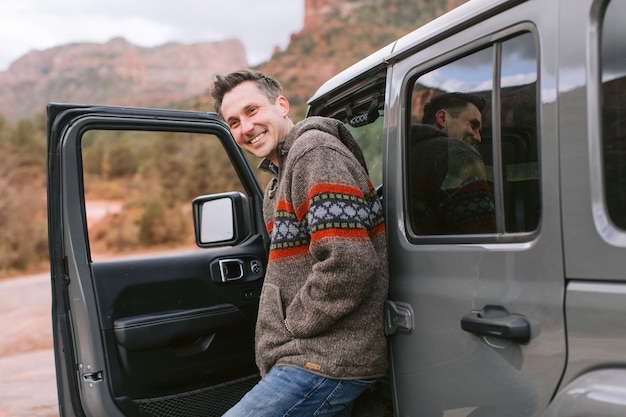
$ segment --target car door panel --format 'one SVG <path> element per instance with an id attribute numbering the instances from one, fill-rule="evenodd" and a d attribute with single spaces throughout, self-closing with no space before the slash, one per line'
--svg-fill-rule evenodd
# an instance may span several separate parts
<path id="1" fill-rule="evenodd" d="M 198 252 L 175 256 L 97 263 L 93 265 L 94 286 L 99 306 L 105 306 L 99 312 L 103 337 L 106 341 L 110 338 L 115 345 L 118 363 L 111 365 L 111 375 L 120 372 L 120 380 L 132 379 L 132 386 L 137 395 L 146 394 L 153 388 L 166 387 L 176 382 L 187 383 L 224 379 L 223 373 L 228 372 L 227 379 L 234 373 L 233 362 L 241 365 L 240 373 L 254 373 L 253 338 L 257 302 L 262 280 L 261 270 L 243 279 L 241 283 L 222 283 L 211 274 L 210 264 L 216 259 L 246 257 L 261 259 L 264 255 L 258 250 L 255 254 L 253 240 L 250 249 L 244 248 L 239 252 L 216 250 L 210 253 Z M 115 387 L 122 392 L 128 392 L 129 388 Z"/>
<path id="2" fill-rule="evenodd" d="M 259 378 L 254 361 L 254 328 L 267 255 L 268 239 L 261 213 L 262 191 L 243 153 L 235 143 L 226 125 L 214 115 L 197 112 L 51 104 L 48 108 L 48 185 L 49 241 L 52 283 L 54 340 L 60 416 L 159 416 L 220 415 L 236 402 Z M 164 143 L 210 143 L 209 158 L 217 152 L 224 153 L 222 160 L 206 160 L 207 165 L 225 160 L 240 182 L 245 194 L 245 224 L 239 226 L 236 240 L 211 248 L 162 249 L 157 252 L 149 248 L 140 255 L 114 257 L 94 255 L 96 233 L 88 226 L 85 199 L 87 182 L 90 176 L 89 143 L 83 139 L 94 130 L 105 145 L 150 141 L 154 136 Z M 208 182 L 209 189 L 225 174 L 221 167 Z M 191 221 L 192 202 L 190 198 L 184 209 Z M 155 157 L 167 164 L 168 154 L 162 152 Z M 120 228 L 120 234 L 135 226 L 138 221 Z M 133 180 L 122 183 L 132 192 Z M 149 157 L 147 152 L 138 152 L 139 159 Z M 182 185 L 173 182 L 171 191 Z M 191 182 L 203 180 L 192 176 Z"/>
<path id="3" fill-rule="evenodd" d="M 392 375 L 396 415 L 505 415 L 538 416 L 546 407 L 559 384 L 567 358 L 565 326 L 563 311 L 564 278 L 559 201 L 556 139 L 551 129 L 555 121 L 554 107 L 541 101 L 543 97 L 536 80 L 551 82 L 550 75 L 538 63 L 538 57 L 546 55 L 536 40 L 538 28 L 518 22 L 516 10 L 528 16 L 537 14 L 529 4 L 520 4 L 513 10 L 500 13 L 497 20 L 474 26 L 394 64 L 391 72 L 386 113 L 395 116 L 388 123 L 390 137 L 400 140 L 387 141 L 388 173 L 385 185 L 386 216 L 388 224 L 399 225 L 388 229 L 390 272 L 390 300 L 410 306 L 414 326 L 399 330 L 391 338 Z M 409 172 L 402 173 L 398 166 L 413 164 L 410 131 L 413 116 L 424 109 L 419 97 L 430 90 L 482 94 L 488 101 L 482 120 L 486 135 L 479 148 L 487 168 L 492 173 L 497 227 L 495 233 L 439 233 L 433 236 L 416 231 L 410 222 L 412 205 Z M 524 95 L 514 95 L 502 80 L 525 70 Z M 388 321 L 401 321 L 406 316 L 388 309 Z M 522 55 L 514 51 L 524 47 L 525 65 L 514 59 Z M 499 27 L 503 27 L 501 38 L 495 35 Z M 530 117 L 513 117 L 527 111 Z M 538 25 L 544 20 L 537 16 Z"/>

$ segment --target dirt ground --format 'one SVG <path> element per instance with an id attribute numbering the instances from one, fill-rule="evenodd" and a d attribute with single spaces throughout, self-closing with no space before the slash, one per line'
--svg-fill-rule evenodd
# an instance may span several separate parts
<path id="1" fill-rule="evenodd" d="M 58 406 L 52 342 L 50 275 L 45 273 L 14 278 L 0 279 L 0 417 L 58 417 Z M 93 224 L 109 214 L 119 212 L 122 206 L 122 202 L 115 200 L 91 200 L 86 203 L 88 221 Z"/>
<path id="2" fill-rule="evenodd" d="M 52 345 L 51 308 L 49 274 L 41 274 L 0 280 L 0 417 L 59 417 Z"/>

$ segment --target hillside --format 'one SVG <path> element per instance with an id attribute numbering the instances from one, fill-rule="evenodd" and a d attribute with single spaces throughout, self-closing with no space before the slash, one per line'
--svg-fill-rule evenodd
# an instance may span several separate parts
<path id="1" fill-rule="evenodd" d="M 243 45 L 238 40 L 192 45 L 169 44 L 154 48 L 139 48 L 118 37 L 105 44 L 73 44 L 29 53 L 12 64 L 8 71 L 0 72 L 0 228 L 3 237 L 0 243 L 0 277 L 44 269 L 48 258 L 46 227 L 46 153 L 45 144 L 46 120 L 43 111 L 48 101 L 178 108 L 205 111 L 213 109 L 208 90 L 214 72 L 227 72 L 247 65 Z M 305 16 L 302 30 L 293 35 L 287 50 L 277 50 L 271 59 L 257 68 L 280 79 L 291 104 L 295 121 L 304 117 L 307 99 L 330 77 L 464 1 L 458 0 L 305 0 Z M 166 187 L 151 176 L 134 174 L 158 172 L 164 160 L 146 158 L 146 150 L 136 147 L 137 141 L 122 139 L 104 150 L 95 147 L 84 154 L 93 175 L 101 175 L 99 199 L 114 199 L 123 206 L 133 197 L 122 193 L 108 171 L 124 164 L 129 177 L 119 180 L 143 181 L 138 188 L 144 206 L 132 208 L 140 216 L 150 214 L 150 202 L 162 203 L 163 196 L 146 191 Z M 179 155 L 165 152 L 176 166 L 188 166 L 188 160 L 175 160 Z M 128 231 L 129 246 L 140 237 Z M 116 217 L 115 221 L 123 221 L 135 226 L 131 218 Z M 103 235 L 99 241 L 106 242 L 107 227 L 103 227 Z M 164 181 L 172 184 L 173 176 L 163 175 Z M 210 164 L 198 164 L 202 168 L 211 169 Z M 168 228 L 168 236 L 178 236 Z M 140 171 L 137 167 L 140 162 L 145 165 Z"/>
<path id="2" fill-rule="evenodd" d="M 247 61 L 244 46 L 240 40 L 232 40 L 185 45 L 179 44 L 168 44 L 153 48 L 143 48 L 132 45 L 123 38 L 115 38 L 104 44 L 80 43 L 65 45 L 41 51 L 32 51 L 16 61 L 4 72 L 0 72 L 0 112 L 7 120 L 14 120 L 41 112 L 49 101 L 134 106 L 156 106 L 184 100 L 204 92 L 212 74 L 217 71 L 229 71 L 246 65 Z"/>

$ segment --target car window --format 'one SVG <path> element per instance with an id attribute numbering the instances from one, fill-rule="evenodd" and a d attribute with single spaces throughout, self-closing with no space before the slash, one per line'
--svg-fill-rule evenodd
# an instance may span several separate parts
<path id="1" fill-rule="evenodd" d="M 528 32 L 489 45 L 464 56 L 452 59 L 438 68 L 420 73 L 409 85 L 407 112 L 407 144 L 406 161 L 408 217 L 412 232 L 417 236 L 496 234 L 530 232 L 538 228 L 540 217 L 537 124 L 537 54 L 533 35 Z M 424 107 L 435 97 L 453 93 L 470 94 L 485 102 L 479 136 L 467 132 L 477 128 L 476 117 L 464 118 L 451 110 L 446 120 L 462 121 L 463 128 L 445 128 L 456 133 L 445 138 L 441 125 L 434 124 L 429 114 L 424 121 Z"/>
<path id="2" fill-rule="evenodd" d="M 245 191 L 219 139 L 215 135 L 184 132 L 163 132 L 96 130 L 89 130 L 83 135 L 82 144 L 83 179 L 90 251 L 93 260 L 100 260 L 116 256 L 180 248 L 196 249 L 191 209 L 191 202 L 196 196 L 231 191 Z"/>
<path id="3" fill-rule="evenodd" d="M 352 134 L 362 150 L 372 184 L 382 194 L 383 176 L 384 103 L 385 91 L 385 74 L 377 74 L 374 78 L 368 79 L 367 86 L 360 88 L 355 88 L 356 92 L 348 95 L 341 99 L 314 109 L 310 112 L 309 116 L 313 115 L 331 117 L 343 122 Z"/>
<path id="4" fill-rule="evenodd" d="M 625 2 L 611 1 L 605 11 L 602 35 L 601 56 L 602 79 L 601 83 L 602 139 L 604 182 L 604 190 L 608 214 L 613 224 L 622 229 L 626 229 L 626 164 L 626 94 L 626 54 L 620 45 L 626 37 L 626 29 L 622 18 L 626 12 L 626 6 Z"/>
<path id="5" fill-rule="evenodd" d="M 354 127 L 349 124 L 347 126 L 359 144 L 363 152 L 371 180 L 375 188 L 381 187 L 383 182 L 382 176 L 383 172 L 383 111 L 381 107 L 379 111 L 379 117 L 372 123 L 358 127 Z"/>

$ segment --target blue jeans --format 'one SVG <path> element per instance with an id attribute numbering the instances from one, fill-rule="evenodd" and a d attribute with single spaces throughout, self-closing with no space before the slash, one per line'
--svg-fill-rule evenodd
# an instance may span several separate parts
<path id="1" fill-rule="evenodd" d="M 322 377 L 303 370 L 288 366 L 282 366 L 273 369 L 232 408 L 222 416 L 225 417 L 311 417 L 350 416 L 353 401 L 363 392 L 374 383 L 374 380 L 335 380 Z"/>

